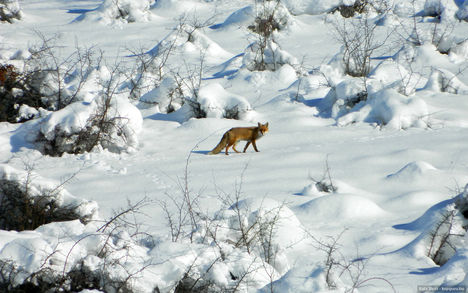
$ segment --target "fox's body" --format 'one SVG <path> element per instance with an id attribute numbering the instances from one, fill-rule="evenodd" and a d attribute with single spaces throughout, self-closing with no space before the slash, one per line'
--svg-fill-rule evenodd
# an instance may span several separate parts
<path id="1" fill-rule="evenodd" d="M 233 128 L 225 132 L 221 140 L 217 146 L 210 152 L 207 154 L 217 154 L 221 152 L 225 147 L 225 154 L 228 155 L 228 151 L 231 146 L 235 152 L 239 153 L 235 147 L 238 142 L 242 140 L 247 142 L 244 148 L 243 152 L 245 152 L 249 145 L 252 144 L 256 152 L 259 152 L 256 145 L 256 141 L 264 135 L 268 130 L 268 123 L 264 124 L 258 123 L 258 126 L 254 127 L 243 127 Z"/>

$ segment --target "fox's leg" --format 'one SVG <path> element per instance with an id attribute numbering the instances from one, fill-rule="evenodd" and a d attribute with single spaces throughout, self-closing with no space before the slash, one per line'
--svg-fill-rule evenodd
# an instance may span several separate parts
<path id="1" fill-rule="evenodd" d="M 252 140 L 252 144 L 256 152 L 260 152 L 259 151 L 257 148 L 255 140 Z"/>
<path id="2" fill-rule="evenodd" d="M 251 143 L 251 141 L 248 141 L 245 146 L 243 152 L 245 153 L 248 147 Z"/>
<path id="3" fill-rule="evenodd" d="M 228 155 L 228 150 L 231 145 L 228 144 L 226 145 L 225 154 Z"/>
<path id="4" fill-rule="evenodd" d="M 238 152 L 236 148 L 235 148 L 237 144 L 237 142 L 235 142 L 232 147 L 232 148 L 236 153 L 240 153 L 239 150 Z"/>

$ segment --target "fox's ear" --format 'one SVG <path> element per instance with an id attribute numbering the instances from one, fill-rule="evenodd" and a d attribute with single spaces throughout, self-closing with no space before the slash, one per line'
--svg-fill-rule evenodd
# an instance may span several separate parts
<path id="1" fill-rule="evenodd" d="M 261 123 L 259 121 L 258 123 L 258 127 L 261 127 Z"/>
<path id="2" fill-rule="evenodd" d="M 266 128 L 267 126 L 267 129 L 269 124 L 268 121 L 265 125 Z"/>

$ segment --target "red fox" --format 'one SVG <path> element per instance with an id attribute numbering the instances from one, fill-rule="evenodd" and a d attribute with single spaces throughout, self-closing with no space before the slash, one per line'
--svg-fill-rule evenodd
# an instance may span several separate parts
<path id="1" fill-rule="evenodd" d="M 268 122 L 265 124 L 258 123 L 258 127 L 243 127 L 233 128 L 224 133 L 223 137 L 219 143 L 212 151 L 208 153 L 209 155 L 216 154 L 220 153 L 223 148 L 225 148 L 225 154 L 228 155 L 228 151 L 231 146 L 235 152 L 239 153 L 235 147 L 237 143 L 241 140 L 247 141 L 245 146 L 243 152 L 245 152 L 249 145 L 252 144 L 256 152 L 259 152 L 256 145 L 256 140 L 261 138 L 268 130 Z"/>

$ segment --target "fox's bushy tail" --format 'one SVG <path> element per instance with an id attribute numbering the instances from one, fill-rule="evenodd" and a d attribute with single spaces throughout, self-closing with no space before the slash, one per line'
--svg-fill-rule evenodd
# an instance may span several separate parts
<path id="1" fill-rule="evenodd" d="M 208 153 L 208 155 L 212 155 L 220 153 L 223 148 L 227 146 L 228 140 L 228 133 L 225 133 L 222 138 L 221 140 L 218 144 L 213 150 Z"/>

